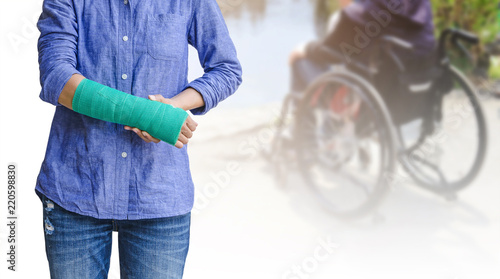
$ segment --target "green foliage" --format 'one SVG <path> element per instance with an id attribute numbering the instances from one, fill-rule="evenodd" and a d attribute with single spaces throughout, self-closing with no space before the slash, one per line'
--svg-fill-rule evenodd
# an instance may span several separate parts
<path id="1" fill-rule="evenodd" d="M 488 70 L 489 64 L 487 62 L 489 58 L 484 51 L 485 45 L 496 40 L 497 35 L 500 30 L 499 18 L 498 1 L 488 0 L 431 0 L 434 16 L 435 31 L 437 36 L 445 29 L 451 27 L 462 29 L 474 33 L 479 36 L 481 41 L 480 45 L 471 49 L 471 52 L 476 61 L 476 67 L 482 68 L 493 77 L 498 75 L 498 67 Z M 459 53 L 453 51 L 449 54 L 453 63 L 466 72 L 471 74 L 471 65 L 463 62 L 463 56 Z"/>
<path id="2" fill-rule="evenodd" d="M 500 30 L 500 25 L 498 21 L 498 1 L 486 0 L 431 0 L 434 14 L 434 21 L 437 35 L 443 30 L 450 27 L 460 28 L 476 34 L 481 38 L 482 45 L 483 44 L 489 43 L 495 40 L 497 34 Z"/>
<path id="3" fill-rule="evenodd" d="M 485 55 L 484 46 L 494 41 L 500 31 L 500 19 L 499 4 L 500 0 L 428 0 L 431 2 L 434 16 L 435 34 L 437 39 L 444 29 L 452 27 L 465 30 L 473 33 L 479 36 L 481 42 L 479 46 L 471 47 L 471 52 L 476 61 L 477 66 L 481 67 L 485 67 L 484 59 L 489 60 Z M 464 71 L 469 72 L 473 70 L 474 66 L 469 63 L 467 59 L 459 52 L 450 48 L 449 54 L 452 62 Z M 326 1 L 329 12 L 336 9 L 340 0 L 314 0 L 318 3 Z M 494 75 L 500 75 L 500 69 L 494 69 L 489 72 Z"/>
<path id="4" fill-rule="evenodd" d="M 500 1 L 492 0 L 431 0 L 434 16 L 434 21 L 436 28 L 436 36 L 443 30 L 450 27 L 460 28 L 475 33 L 480 36 L 482 42 L 487 43 L 492 42 L 500 31 L 499 15 L 498 6 Z M 325 2 L 329 12 L 335 11 L 339 6 L 339 0 L 316 0 L 318 3 Z"/>
<path id="5" fill-rule="evenodd" d="M 493 57 L 492 60 L 492 64 L 489 70 L 489 76 L 491 79 L 498 80 L 500 79 L 500 60 L 497 58 Z"/>

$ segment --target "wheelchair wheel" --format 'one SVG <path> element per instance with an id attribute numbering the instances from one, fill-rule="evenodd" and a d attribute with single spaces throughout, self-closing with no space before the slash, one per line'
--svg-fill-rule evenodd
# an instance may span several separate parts
<path id="1" fill-rule="evenodd" d="M 335 69 L 320 77 L 308 88 L 303 98 L 297 106 L 294 129 L 299 169 L 307 185 L 312 189 L 317 200 L 334 215 L 345 218 L 356 217 L 368 212 L 380 203 L 388 188 L 387 176 L 393 174 L 395 162 L 393 126 L 387 109 L 376 90 L 366 80 L 344 68 Z"/>
<path id="2" fill-rule="evenodd" d="M 432 134 L 427 135 L 405 150 L 400 158 L 401 163 L 408 173 L 417 184 L 422 187 L 442 195 L 450 195 L 462 189 L 470 184 L 478 174 L 485 158 L 487 143 L 487 129 L 484 114 L 475 88 L 458 69 L 450 66 L 450 74 L 454 84 L 453 88 L 443 96 L 443 100 L 438 102 L 440 110 Z"/>

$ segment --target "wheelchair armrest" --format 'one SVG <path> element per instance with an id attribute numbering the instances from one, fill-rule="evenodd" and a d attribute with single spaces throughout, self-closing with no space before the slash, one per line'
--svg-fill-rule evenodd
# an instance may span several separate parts
<path id="1" fill-rule="evenodd" d="M 387 36 L 383 36 L 382 41 L 390 45 L 397 47 L 401 49 L 409 50 L 413 50 L 414 49 L 414 45 L 413 44 L 409 42 L 394 36 L 393 36 L 385 35 Z"/>

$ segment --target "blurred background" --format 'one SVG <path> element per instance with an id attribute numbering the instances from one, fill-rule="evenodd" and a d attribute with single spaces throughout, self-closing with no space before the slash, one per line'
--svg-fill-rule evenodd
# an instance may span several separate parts
<path id="1" fill-rule="evenodd" d="M 400 79 L 399 70 L 380 84 L 376 75 L 362 74 L 350 65 L 333 67 L 338 77 L 311 87 L 300 95 L 297 101 L 289 102 L 291 78 L 289 56 L 297 46 L 327 36 L 332 15 L 349 2 L 334 0 L 218 0 L 244 70 L 243 83 L 239 90 L 207 115 L 195 118 L 199 127 L 189 146 L 190 160 L 196 191 L 192 220 L 191 243 L 184 278 L 319 278 L 363 279 L 367 278 L 500 279 L 500 189 L 498 179 L 498 164 L 500 160 L 500 85 L 500 6 L 496 1 L 476 0 L 431 1 L 436 38 L 449 27 L 466 30 L 479 38 L 481 43 L 460 42 L 466 53 L 451 39 L 445 44 L 447 56 L 459 73 L 450 78 L 445 67 L 422 69 L 443 78 L 437 80 L 427 76 L 416 84 Z M 18 217 L 18 272 L 7 272 L 6 262 L 0 266 L 0 278 L 50 278 L 44 250 L 41 204 L 34 191 L 36 178 L 44 155 L 54 108 L 40 100 L 36 43 L 39 33 L 35 25 L 41 10 L 42 0 L 0 0 L 0 167 L 0 180 L 5 181 L 8 162 L 16 162 L 19 170 Z M 403 121 L 395 111 L 411 110 L 413 102 L 399 103 L 382 91 L 399 91 L 389 86 L 397 83 L 425 87 L 425 96 L 443 96 L 423 101 L 432 111 L 417 111 L 419 116 Z M 203 74 L 194 49 L 190 49 L 190 80 Z M 118 249 L 114 244 L 109 278 L 119 278 Z M 0 252 L 7 257 L 6 226 L 0 227 Z M 6 216 L 6 189 L 0 191 L 0 216 Z M 439 87 L 444 80 L 452 80 L 446 88 Z M 372 91 L 362 81 L 374 86 Z M 353 79 L 357 73 L 363 81 Z"/>

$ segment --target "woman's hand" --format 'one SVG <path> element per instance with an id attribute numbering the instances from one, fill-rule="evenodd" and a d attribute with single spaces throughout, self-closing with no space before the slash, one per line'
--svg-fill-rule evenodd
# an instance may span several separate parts
<path id="1" fill-rule="evenodd" d="M 180 148 L 187 144 L 189 140 L 192 136 L 194 131 L 195 131 L 198 124 L 189 116 L 188 117 L 181 128 L 181 132 L 175 147 Z M 125 126 L 125 130 L 130 130 L 134 132 L 146 142 L 149 143 L 151 142 L 158 143 L 160 142 L 160 140 L 151 136 L 150 134 L 145 131 L 142 131 L 135 127 Z M 149 99 L 154 101 L 158 101 L 163 103 L 173 105 L 171 106 L 177 107 L 174 101 L 170 99 L 164 98 L 162 95 L 158 94 L 156 95 L 149 95 Z"/>

